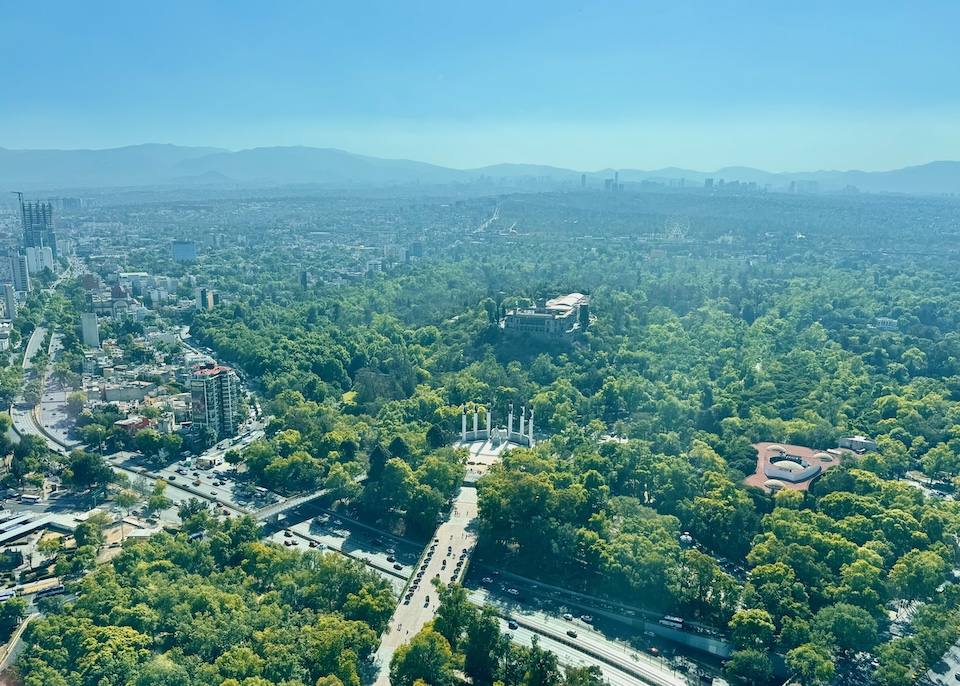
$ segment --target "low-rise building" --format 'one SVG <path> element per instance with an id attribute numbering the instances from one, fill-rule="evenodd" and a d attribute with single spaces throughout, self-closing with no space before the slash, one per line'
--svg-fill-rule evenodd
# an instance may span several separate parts
<path id="1" fill-rule="evenodd" d="M 869 438 L 857 435 L 859 436 L 841 437 L 838 442 L 839 448 L 846 448 L 858 452 L 863 452 L 876 450 L 878 446 L 877 442 Z"/>
<path id="2" fill-rule="evenodd" d="M 114 425 L 124 430 L 127 434 L 132 436 L 142 429 L 149 427 L 150 422 L 148 418 L 138 415 L 131 415 L 124 419 L 114 422 Z"/>

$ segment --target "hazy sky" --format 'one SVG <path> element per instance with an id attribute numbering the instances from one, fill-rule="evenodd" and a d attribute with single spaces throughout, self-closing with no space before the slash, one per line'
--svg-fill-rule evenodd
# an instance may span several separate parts
<path id="1" fill-rule="evenodd" d="M 857 168 L 874 171 L 960 156 L 960 0 L 799 0 L 782 4 L 763 0 L 601 1 L 445 0 L 220 2 L 166 0 L 154 2 L 40 1 L 3 3 L 0 16 L 0 146 L 11 148 L 101 148 L 149 142 L 241 148 L 276 145 L 335 147 L 374 156 L 411 158 L 462 168 L 502 162 L 544 163 L 580 169 L 685 167 L 710 170 L 727 165 L 747 165 L 774 171 Z"/>

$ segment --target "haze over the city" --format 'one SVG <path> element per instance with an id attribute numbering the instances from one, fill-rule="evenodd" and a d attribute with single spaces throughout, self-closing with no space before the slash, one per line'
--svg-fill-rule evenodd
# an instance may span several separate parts
<path id="1" fill-rule="evenodd" d="M 0 118 L 0 146 L 12 149 L 103 148 L 153 142 L 237 149 L 278 145 L 333 147 L 371 156 L 414 159 L 462 169 L 504 162 L 547 164 L 577 169 L 681 167 L 706 170 L 737 164 L 773 171 L 832 169 L 885 170 L 960 157 L 960 95 L 955 74 L 960 52 L 954 33 L 960 19 L 960 3 L 933 0 L 920 2 L 752 4 L 699 2 L 664 5 L 624 2 L 478 3 L 468 7 L 439 2 L 355 4 L 166 3 L 148 6 L 104 2 L 94 7 L 63 2 L 9 4 L 0 27 L 0 61 L 7 65 Z"/>

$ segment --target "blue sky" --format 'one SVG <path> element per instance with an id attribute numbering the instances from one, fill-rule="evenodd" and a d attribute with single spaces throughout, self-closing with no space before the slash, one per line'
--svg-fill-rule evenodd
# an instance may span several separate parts
<path id="1" fill-rule="evenodd" d="M 579 169 L 684 167 L 711 170 L 727 165 L 749 165 L 777 172 L 828 168 L 878 170 L 960 157 L 960 1 L 954 0 L 745 2 L 740 0 L 671 2 L 459 1 L 275 2 L 64 2 L 39 0 L 4 5 L 0 19 L 0 65 L 5 66 L 0 97 L 0 146 L 11 148 L 101 148 L 149 142 L 241 148 L 275 145 L 332 146 L 375 156 L 412 158 L 461 168 L 504 162 L 551 164 Z"/>

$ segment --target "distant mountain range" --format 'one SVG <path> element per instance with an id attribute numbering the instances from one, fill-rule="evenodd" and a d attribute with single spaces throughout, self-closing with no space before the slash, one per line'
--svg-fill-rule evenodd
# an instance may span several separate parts
<path id="1" fill-rule="evenodd" d="M 585 172 L 540 165 L 504 164 L 463 171 L 411 160 L 394 160 L 369 157 L 338 150 L 303 147 L 267 147 L 233 152 L 216 148 L 148 144 L 103 150 L 10 150 L 0 147 L 0 186 L 18 190 L 38 189 L 196 185 L 220 185 L 271 186 L 295 184 L 366 185 L 469 183 L 484 180 L 503 181 L 531 179 L 567 184 L 578 183 L 584 172 L 592 183 L 615 176 L 613 169 Z M 817 181 L 824 192 L 854 186 L 862 191 L 922 194 L 960 193 L 960 161 L 941 161 L 884 172 L 822 171 L 787 173 L 772 173 L 745 167 L 729 167 L 710 172 L 670 168 L 649 171 L 618 169 L 620 183 L 649 181 L 673 183 L 681 179 L 699 186 L 706 179 L 748 182 L 783 190 L 795 181 Z"/>

